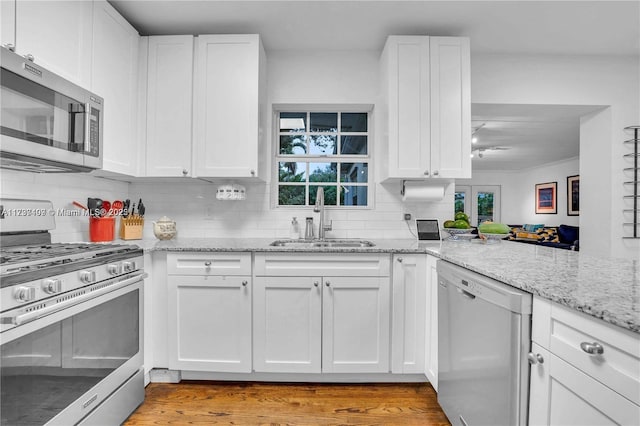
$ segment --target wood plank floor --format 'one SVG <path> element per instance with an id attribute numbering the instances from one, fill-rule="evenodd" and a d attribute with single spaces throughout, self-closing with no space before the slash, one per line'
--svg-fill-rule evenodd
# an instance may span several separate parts
<path id="1" fill-rule="evenodd" d="M 127 426 L 148 425 L 184 425 L 188 424 L 205 425 L 351 425 L 450 425 L 437 402 L 435 390 L 427 383 L 379 384 L 321 384 L 189 381 L 184 381 L 178 384 L 152 383 L 147 386 L 145 402 L 123 423 Z"/>

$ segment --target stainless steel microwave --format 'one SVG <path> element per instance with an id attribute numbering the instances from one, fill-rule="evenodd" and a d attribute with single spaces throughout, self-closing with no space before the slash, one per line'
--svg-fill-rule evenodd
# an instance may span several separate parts
<path id="1" fill-rule="evenodd" d="M 35 172 L 85 172 L 102 168 L 102 145 L 104 102 L 102 98 L 51 72 L 5 48 L 0 48 L 1 53 L 0 100 L 1 107 L 0 118 L 0 167 Z"/>

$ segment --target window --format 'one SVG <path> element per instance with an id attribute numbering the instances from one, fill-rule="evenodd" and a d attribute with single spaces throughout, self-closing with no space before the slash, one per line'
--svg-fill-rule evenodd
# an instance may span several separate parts
<path id="1" fill-rule="evenodd" d="M 500 194 L 501 190 L 500 186 L 493 185 L 477 186 L 459 186 L 457 185 L 455 189 L 454 208 L 456 213 L 459 211 L 466 213 L 470 218 L 472 226 L 477 226 L 482 222 L 488 220 L 496 222 L 500 222 Z"/>
<path id="2" fill-rule="evenodd" d="M 315 204 L 317 188 L 323 186 L 326 206 L 368 207 L 369 199 L 369 112 L 312 112 L 281 111 L 276 114 L 278 124 L 276 166 L 278 173 L 277 206 L 310 206 Z"/>

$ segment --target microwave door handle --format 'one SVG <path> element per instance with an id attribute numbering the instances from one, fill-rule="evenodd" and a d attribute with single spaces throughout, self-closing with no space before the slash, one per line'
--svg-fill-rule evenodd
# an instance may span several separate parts
<path id="1" fill-rule="evenodd" d="M 90 140 L 91 132 L 90 128 L 91 120 L 91 106 L 88 101 L 85 105 L 85 109 L 84 132 L 84 153 L 91 153 L 91 145 Z"/>
<path id="2" fill-rule="evenodd" d="M 20 315 L 2 318 L 2 323 L 7 323 L 15 325 L 19 325 L 30 322 L 45 316 L 98 297 L 102 295 L 130 285 L 142 280 L 149 275 L 146 273 L 141 273 L 124 280 L 86 293 L 82 295 L 54 305 Z"/>

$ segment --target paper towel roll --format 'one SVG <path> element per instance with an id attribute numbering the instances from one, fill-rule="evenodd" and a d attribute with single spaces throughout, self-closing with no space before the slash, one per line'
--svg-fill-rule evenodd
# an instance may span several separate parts
<path id="1" fill-rule="evenodd" d="M 444 197 L 444 186 L 415 181 L 408 181 L 404 183 L 403 202 L 415 202 L 436 201 L 441 201 Z"/>

